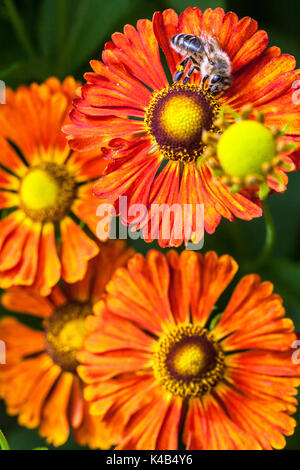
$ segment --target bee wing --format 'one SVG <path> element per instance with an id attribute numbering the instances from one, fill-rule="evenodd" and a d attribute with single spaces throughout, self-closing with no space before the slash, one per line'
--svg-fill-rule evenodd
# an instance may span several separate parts
<path id="1" fill-rule="evenodd" d="M 211 44 L 214 49 L 219 49 L 221 48 L 218 38 L 214 35 L 212 36 L 211 37 L 210 42 Z"/>

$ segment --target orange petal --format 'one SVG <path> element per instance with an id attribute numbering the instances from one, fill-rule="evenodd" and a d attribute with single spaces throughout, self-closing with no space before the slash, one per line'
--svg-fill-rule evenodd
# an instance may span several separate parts
<path id="1" fill-rule="evenodd" d="M 12 310 L 21 313 L 28 313 L 39 317 L 46 318 L 52 314 L 54 307 L 50 300 L 45 298 L 38 294 L 35 290 L 29 289 L 22 287 L 12 287 L 3 294 L 1 299 L 3 306 L 9 310 Z"/>
<path id="2" fill-rule="evenodd" d="M 106 284 L 109 282 L 114 272 L 118 267 L 125 266 L 130 257 L 134 255 L 134 250 L 131 248 L 126 246 L 126 243 L 122 240 L 109 240 L 109 241 L 100 245 L 100 252 L 98 256 L 89 262 L 87 272 L 83 280 L 73 284 L 63 286 L 71 299 L 82 302 L 90 301 L 94 304 L 100 300 L 103 296 Z"/>
<path id="3" fill-rule="evenodd" d="M 180 56 L 175 50 L 171 48 L 170 42 L 170 38 L 177 33 L 178 17 L 175 11 L 171 9 L 169 9 L 162 12 L 155 12 L 153 18 L 153 27 L 156 38 L 166 57 L 169 67 L 173 76 L 176 70 L 176 66 L 179 60 Z"/>
<path id="4" fill-rule="evenodd" d="M 6 239 L 22 224 L 25 219 L 25 214 L 20 210 L 14 212 L 0 221 L 0 250 L 1 250 Z"/>
<path id="5" fill-rule="evenodd" d="M 4 191 L 0 190 L 0 209 L 6 209 L 16 207 L 19 205 L 19 197 L 17 194 Z M 1 183 L 0 181 L 0 185 L 1 187 Z"/>
<path id="6" fill-rule="evenodd" d="M 7 371 L 1 369 L 0 380 L 0 387 L 1 395 L 5 400 L 7 407 L 8 413 L 15 415 L 20 413 L 25 406 L 34 408 L 37 404 L 34 422 L 26 412 L 27 419 L 24 425 L 32 427 L 38 426 L 40 417 L 39 413 L 45 399 L 45 394 L 41 395 L 39 399 L 38 393 L 35 397 L 36 403 L 31 398 L 32 394 L 40 391 L 37 385 L 41 383 L 44 393 L 48 393 L 51 387 L 51 383 L 49 383 L 48 378 L 52 378 L 55 380 L 57 376 L 60 372 L 60 368 L 54 364 L 50 357 L 46 354 L 41 354 L 31 359 L 26 359 L 7 369 Z M 46 385 L 46 391 L 44 388 Z"/>
<path id="7" fill-rule="evenodd" d="M 112 438 L 111 431 L 105 423 L 97 416 L 92 416 L 89 412 L 89 407 L 87 403 L 84 403 L 84 412 L 83 419 L 82 423 L 80 427 L 74 430 L 74 438 L 79 444 L 83 446 L 88 445 L 92 449 L 100 449 L 107 450 L 111 448 L 111 446 L 117 444 Z"/>
<path id="8" fill-rule="evenodd" d="M 88 261 L 97 255 L 99 251 L 97 244 L 83 232 L 81 228 L 69 217 L 65 217 L 60 224 L 62 239 L 62 252 L 61 256 L 62 264 L 62 276 L 66 282 L 72 283 L 81 280 L 84 276 L 87 269 Z"/>
<path id="9" fill-rule="evenodd" d="M 183 400 L 178 397 L 174 397 L 171 402 L 168 409 L 157 440 L 156 445 L 157 450 L 177 450 L 180 434 L 180 426 L 182 418 L 183 408 Z"/>
<path id="10" fill-rule="evenodd" d="M 107 306 L 111 312 L 123 317 L 136 323 L 143 328 L 155 334 L 160 334 L 164 325 L 170 325 L 174 324 L 174 319 L 165 299 L 160 297 L 157 287 L 150 282 L 147 271 L 148 270 L 147 263 L 141 255 L 137 255 L 128 262 L 128 270 L 121 268 L 116 271 L 112 279 L 107 286 L 107 290 L 110 294 L 106 299 Z"/>
<path id="11" fill-rule="evenodd" d="M 41 225 L 40 223 L 32 223 L 29 227 L 28 234 L 23 248 L 21 257 L 17 265 L 11 269 L 5 271 L 0 274 L 0 286 L 5 289 L 15 285 L 20 285 L 29 286 L 33 284 L 37 270 L 38 258 L 38 252 L 40 239 Z"/>
<path id="12" fill-rule="evenodd" d="M 80 427 L 83 421 L 84 417 L 84 404 L 83 393 L 81 385 L 77 377 L 75 377 L 73 383 L 70 401 L 69 411 L 70 421 L 72 428 L 76 429 Z"/>
<path id="13" fill-rule="evenodd" d="M 285 357 L 281 354 L 275 358 L 273 352 L 273 357 L 269 362 L 269 354 L 267 353 L 263 356 L 262 352 L 245 353 L 235 354 L 226 358 L 226 362 L 228 366 L 226 374 L 226 381 L 242 393 L 254 399 L 258 399 L 271 400 L 275 403 L 282 405 L 282 403 L 286 403 L 286 411 L 291 414 L 296 412 L 297 402 L 296 396 L 298 392 L 296 388 L 300 383 L 299 371 L 297 367 L 291 363 L 290 355 Z M 258 359 L 265 363 L 265 373 L 260 373 L 256 368 Z M 277 358 L 277 370 L 273 367 Z M 274 376 L 277 372 L 280 376 Z M 298 374 L 297 378 L 293 377 Z M 270 365 L 268 370 L 268 363 Z"/>
<path id="14" fill-rule="evenodd" d="M 41 426 L 40 427 L 40 434 L 46 438 L 47 442 L 52 444 L 55 446 L 59 446 L 64 444 L 68 438 L 69 434 L 69 423 L 67 413 L 74 377 L 72 373 L 64 372 L 55 386 L 47 400 L 47 401 L 43 409 Z"/>
<path id="15" fill-rule="evenodd" d="M 200 322 L 204 325 L 208 318 L 213 307 L 221 294 L 232 280 L 239 267 L 232 257 L 225 255 L 218 258 L 215 252 L 208 252 L 205 256 L 200 270 L 201 274 L 200 281 L 198 285 L 198 303 L 192 313 L 194 321 Z"/>
<path id="16" fill-rule="evenodd" d="M 131 349 L 120 349 L 109 351 L 104 353 L 94 354 L 85 351 L 78 353 L 78 360 L 85 365 L 78 368 L 78 372 L 86 384 L 96 383 L 100 380 L 106 380 L 117 376 L 124 373 L 124 374 L 136 371 L 140 371 L 146 368 L 149 362 L 150 356 L 148 352 Z M 86 347 L 92 349 L 100 348 L 98 343 L 95 345 L 94 337 L 92 337 L 89 343 L 89 338 L 88 338 Z"/>
<path id="17" fill-rule="evenodd" d="M 296 423 L 294 419 L 284 413 L 285 405 L 278 406 L 271 400 L 265 400 L 251 399 L 237 392 L 230 387 L 224 385 L 218 392 L 219 398 L 225 403 L 231 417 L 237 424 L 241 428 L 250 435 L 255 436 L 255 439 L 263 449 L 267 450 L 272 448 L 279 449 L 283 449 L 286 443 L 284 436 L 293 434 Z"/>
<path id="18" fill-rule="evenodd" d="M 139 328 L 136 327 L 133 323 L 113 314 L 107 311 L 103 302 L 99 302 L 94 308 L 94 311 L 97 317 L 93 316 L 87 318 L 86 323 L 86 327 L 89 331 L 84 344 L 86 350 L 98 354 L 110 351 L 124 349 L 130 349 L 147 352 L 153 352 L 154 341 Z"/>
<path id="19" fill-rule="evenodd" d="M 173 203 L 177 203 L 178 199 L 180 176 L 181 169 L 179 162 L 169 161 L 165 167 L 155 178 L 151 187 L 149 198 L 150 213 L 148 213 L 149 220 L 143 231 L 143 236 L 146 242 L 150 242 L 157 238 L 161 247 L 164 247 L 177 244 L 175 240 L 170 240 L 172 233 L 172 211 L 176 214 L 176 207 Z M 158 212 L 153 208 L 157 207 Z"/>
<path id="20" fill-rule="evenodd" d="M 20 261 L 22 257 L 24 251 L 24 247 L 31 233 L 34 226 L 30 219 L 26 219 L 23 223 L 18 226 L 6 239 L 3 244 L 0 255 L 0 271 L 6 271 L 16 266 Z"/>
<path id="21" fill-rule="evenodd" d="M 81 220 L 87 224 L 87 225 L 94 234 L 96 233 L 97 226 L 99 222 L 99 218 L 97 215 L 97 210 L 100 202 L 93 193 L 94 183 L 91 183 L 80 186 L 77 194 L 77 198 L 72 206 L 72 212 Z"/>
<path id="22" fill-rule="evenodd" d="M 165 419 L 166 419 L 169 406 L 168 402 L 165 397 L 161 397 L 154 400 L 146 406 L 138 411 L 132 418 L 129 424 L 124 431 L 124 435 L 125 437 L 117 447 L 116 449 L 121 450 L 155 450 L 157 447 L 157 442 Z"/>
<path id="23" fill-rule="evenodd" d="M 19 176 L 24 176 L 27 171 L 27 167 L 25 165 L 19 157 L 16 152 L 13 148 L 3 136 L 0 136 L 0 163 L 6 168 L 12 171 Z M 17 190 L 19 187 L 19 183 L 18 179 L 14 176 L 5 172 L 8 186 L 5 185 L 6 188 Z M 0 113 L 0 122 L 2 122 L 1 111 Z M 1 184 L 2 187 L 2 181 Z"/>
<path id="24" fill-rule="evenodd" d="M 266 48 L 268 44 L 268 36 L 266 32 L 262 30 L 256 32 L 253 36 L 244 43 L 235 56 L 232 62 L 232 68 L 233 72 L 235 72 L 258 57 L 263 53 Z"/>
<path id="25" fill-rule="evenodd" d="M 37 427 L 40 423 L 44 405 L 51 389 L 59 376 L 61 372 L 60 366 L 54 365 L 45 373 L 40 377 L 37 383 L 33 385 L 27 400 L 20 406 L 18 423 L 29 428 L 33 428 Z"/>
<path id="26" fill-rule="evenodd" d="M 1 167 L 0 170 L 0 188 L 2 188 L 6 190 L 18 191 L 20 183 L 20 182 L 19 178 L 18 178 L 12 174 L 7 172 L 6 170 Z M 17 195 L 12 193 L 7 193 L 8 195 L 15 196 L 16 200 L 19 201 L 19 199 Z M 18 204 L 19 203 L 15 204 L 18 205 Z M 1 138 L 0 141 L 1 143 Z"/>
<path id="27" fill-rule="evenodd" d="M 9 317 L 4 317 L 0 322 L 0 339 L 6 343 L 6 355 L 7 369 L 16 362 L 19 362 L 25 356 L 29 356 L 43 351 L 45 347 L 43 333 L 25 326 L 13 318 Z M 5 373 L 6 366 L 1 366 L 1 370 Z"/>
<path id="28" fill-rule="evenodd" d="M 132 25 L 125 25 L 124 30 L 124 34 L 116 33 L 112 34 L 112 43 L 106 44 L 106 51 L 111 50 L 113 55 L 129 70 L 130 74 L 137 78 L 149 87 L 153 89 L 162 89 L 168 84 L 160 61 L 158 44 L 153 32 L 153 24 L 148 20 L 140 20 L 137 24 L 137 31 Z M 107 63 L 105 54 L 103 60 Z"/>
<path id="29" fill-rule="evenodd" d="M 195 286 L 199 285 L 200 277 L 199 262 L 198 260 L 199 256 L 195 252 L 185 251 L 179 256 L 177 252 L 172 250 L 167 253 L 167 257 L 171 268 L 171 284 L 172 288 L 169 294 L 172 311 L 177 323 L 182 323 L 189 322 L 191 303 L 194 303 Z"/>
<path id="30" fill-rule="evenodd" d="M 244 43 L 253 36 L 253 35 L 257 30 L 257 22 L 249 17 L 243 17 L 237 24 L 232 32 L 231 36 L 227 44 L 225 49 L 230 58 L 233 59 Z"/>
<path id="31" fill-rule="evenodd" d="M 239 283 L 236 288 L 229 303 L 215 329 L 214 334 L 219 338 L 224 337 L 231 333 L 228 337 L 224 339 L 223 346 L 227 349 L 244 349 L 252 347 L 267 349 L 284 350 L 289 349 L 294 337 L 293 332 L 294 327 L 292 321 L 284 317 L 285 313 L 280 297 L 272 293 L 273 289 L 273 285 L 268 282 L 260 283 L 260 278 L 255 275 L 247 275 Z"/>
<path id="32" fill-rule="evenodd" d="M 105 160 L 104 155 L 99 154 L 99 148 L 95 151 L 89 152 L 73 152 L 70 156 L 67 162 L 67 166 L 70 171 L 76 176 L 76 182 L 85 182 L 95 178 L 100 177 L 107 165 L 107 160 Z M 81 187 L 79 187 L 80 192 Z"/>
<path id="33" fill-rule="evenodd" d="M 39 291 L 41 295 L 46 296 L 50 294 L 51 290 L 59 281 L 61 273 L 61 267 L 56 248 L 54 225 L 51 223 L 47 223 L 43 225 L 40 246 L 39 248 L 38 265 L 35 281 L 33 285 L 33 288 Z"/>

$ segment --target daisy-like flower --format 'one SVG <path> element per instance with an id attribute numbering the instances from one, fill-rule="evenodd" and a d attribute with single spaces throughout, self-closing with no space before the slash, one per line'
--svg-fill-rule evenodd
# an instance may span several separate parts
<path id="1" fill-rule="evenodd" d="M 96 157 L 95 152 L 78 153 L 70 151 L 61 127 L 67 122 L 71 104 L 78 86 L 72 77 L 68 77 L 62 84 L 55 78 L 51 78 L 41 85 L 33 84 L 29 87 L 21 87 L 15 92 L 7 89 L 7 104 L 0 106 L 0 209 L 7 210 L 0 223 L 0 287 L 5 289 L 14 285 L 33 286 L 41 291 L 42 295 L 48 295 L 61 276 L 68 282 L 76 282 L 84 277 L 88 260 L 96 256 L 99 249 L 97 244 L 79 225 L 84 224 L 95 233 L 97 200 L 92 196 L 92 181 L 101 175 L 103 166 Z M 60 237 L 61 241 L 58 248 L 57 242 Z"/>
<path id="2" fill-rule="evenodd" d="M 292 56 L 284 54 L 276 47 L 267 48 L 268 38 L 266 31 L 258 30 L 256 21 L 248 17 L 239 20 L 234 12 L 225 13 L 221 8 L 202 11 L 198 8 L 187 8 L 179 17 L 172 9 L 155 13 L 153 21 L 139 20 L 136 28 L 126 24 L 123 33 L 115 33 L 102 54 L 102 61 L 92 60 L 93 73 L 86 73 L 86 82 L 81 91 L 81 97 L 75 101 L 71 117 L 73 124 L 65 129 L 69 136 L 71 146 L 76 150 L 99 149 L 103 143 L 103 135 L 107 136 L 108 146 L 102 151 L 112 157 L 104 175 L 95 186 L 95 193 L 99 198 L 113 202 L 119 211 L 118 200 L 120 195 L 128 197 L 128 207 L 136 203 L 146 205 L 148 212 L 148 220 L 144 219 L 139 226 L 145 226 L 144 238 L 148 241 L 158 237 L 162 246 L 179 244 L 190 235 L 192 240 L 197 237 L 195 215 L 197 205 L 204 204 L 205 230 L 210 233 L 214 232 L 222 216 L 230 220 L 236 217 L 247 220 L 261 216 L 261 207 L 250 191 L 244 189 L 234 194 L 221 181 L 214 181 L 211 169 L 204 160 L 198 167 L 195 163 L 202 155 L 206 147 L 202 139 L 203 130 L 215 132 L 214 122 L 221 106 L 226 105 L 237 111 L 250 102 L 258 111 L 265 111 L 266 125 L 282 127 L 291 122 L 287 137 L 299 141 L 299 105 L 294 105 L 292 97 L 296 90 L 291 87 L 300 74 L 295 69 L 295 60 Z M 200 73 L 193 73 L 188 83 L 181 82 L 172 85 L 173 78 L 167 79 L 162 63 L 166 61 L 171 77 L 175 75 L 176 69 L 183 59 L 171 46 L 170 39 L 180 33 L 214 36 L 230 59 L 232 71 L 232 86 L 221 96 L 213 96 L 200 86 L 202 78 Z M 175 224 L 172 220 L 169 239 L 162 236 L 162 223 L 169 215 L 167 211 L 160 216 L 159 223 L 153 221 L 157 214 L 149 209 L 162 204 L 170 206 L 174 204 L 184 213 L 184 205 L 189 204 L 193 209 L 186 232 L 179 241 L 173 234 Z M 133 220 L 121 211 L 124 223 L 131 224 Z"/>
<path id="3" fill-rule="evenodd" d="M 296 422 L 290 415 L 296 411 L 296 386 L 300 385 L 299 367 L 292 363 L 291 346 L 296 337 L 292 320 L 286 318 L 281 298 L 274 293 L 271 282 L 261 282 L 259 276 L 252 274 L 241 279 L 221 316 L 215 312 L 215 304 L 237 271 L 237 263 L 228 254 L 218 258 L 214 251 L 204 255 L 186 250 L 180 255 L 171 250 L 167 256 L 152 250 L 146 259 L 137 254 L 129 261 L 128 267 L 118 269 L 106 287 L 107 295 L 94 307 L 94 315 L 86 319 L 87 336 L 78 358 L 81 363 L 77 371 L 86 384 L 85 397 L 91 404 L 91 414 L 100 417 L 109 428 L 120 449 L 147 449 L 168 450 L 177 449 L 184 445 L 186 449 L 282 449 L 285 445 L 285 436 L 293 433 Z"/>
<path id="4" fill-rule="evenodd" d="M 231 192 L 236 192 L 243 188 L 257 188 L 260 199 L 265 199 L 271 189 L 275 191 L 282 191 L 286 189 L 287 177 L 285 172 L 295 170 L 293 151 L 297 148 L 297 144 L 287 141 L 284 135 L 286 130 L 282 131 L 275 126 L 270 129 L 264 125 L 265 116 L 263 112 L 255 111 L 251 120 L 252 106 L 245 106 L 241 111 L 240 115 L 235 113 L 235 120 L 232 124 L 224 118 L 217 121 L 224 132 L 219 134 L 204 133 L 203 140 L 208 143 L 204 153 L 208 164 L 213 169 L 215 178 L 221 177 L 221 181 L 231 188 Z M 259 147 L 254 143 L 259 140 Z M 292 155 L 291 159 L 288 153 Z"/>
<path id="5" fill-rule="evenodd" d="M 0 323 L 0 339 L 6 343 L 6 365 L 0 365 L 0 396 L 5 400 L 9 414 L 18 416 L 18 423 L 32 429 L 38 427 L 40 434 L 47 439 L 47 442 L 59 446 L 65 443 L 72 428 L 76 441 L 82 445 L 88 445 L 93 448 L 99 447 L 107 449 L 113 444 L 110 433 L 97 417 L 92 417 L 88 411 L 88 407 L 83 398 L 81 381 L 76 372 L 76 353 L 81 347 L 85 333 L 84 320 L 92 311 L 93 304 L 99 301 L 114 269 L 124 264 L 133 253 L 120 241 L 111 241 L 101 246 L 100 254 L 90 262 L 84 279 L 74 284 L 63 283 L 61 288 L 56 287 L 49 297 L 42 297 L 30 288 L 12 287 L 2 296 L 2 303 L 7 309 L 28 314 L 43 319 L 43 331 L 30 328 L 11 317 L 4 317 Z"/>

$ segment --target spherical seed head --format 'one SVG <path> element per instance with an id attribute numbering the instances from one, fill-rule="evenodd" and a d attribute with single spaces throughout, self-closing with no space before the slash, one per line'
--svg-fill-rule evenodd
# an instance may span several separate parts
<path id="1" fill-rule="evenodd" d="M 262 174 L 262 167 L 263 163 L 272 161 L 276 154 L 276 145 L 274 139 L 270 130 L 260 123 L 252 120 L 243 121 L 235 123 L 226 129 L 219 141 L 217 151 L 220 163 L 225 173 L 231 176 L 238 176 L 244 178 L 250 174 Z"/>

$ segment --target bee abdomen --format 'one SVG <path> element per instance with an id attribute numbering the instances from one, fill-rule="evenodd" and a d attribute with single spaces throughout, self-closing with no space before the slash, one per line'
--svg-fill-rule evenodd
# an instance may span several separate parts
<path id="1" fill-rule="evenodd" d="M 186 54 L 198 54 L 202 52 L 203 50 L 203 44 L 200 38 L 194 35 L 181 33 L 171 37 L 171 44 L 174 49 L 179 53 L 183 55 Z"/>

